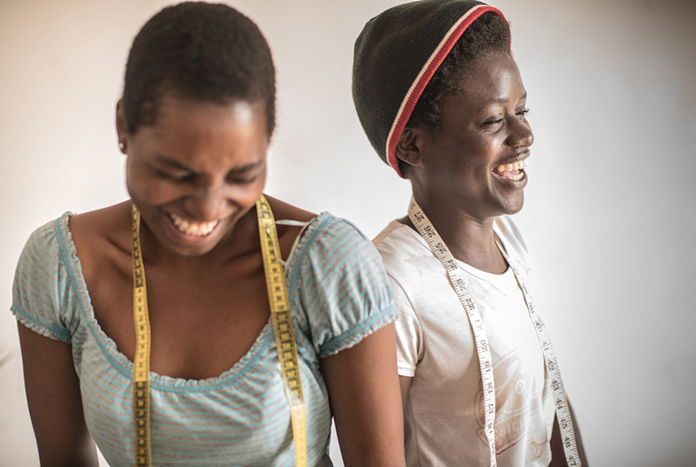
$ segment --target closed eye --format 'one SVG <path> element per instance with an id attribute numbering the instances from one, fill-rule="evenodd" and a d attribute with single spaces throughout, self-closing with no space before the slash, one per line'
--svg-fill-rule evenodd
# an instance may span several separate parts
<path id="1" fill-rule="evenodd" d="M 530 110 L 528 107 L 522 107 L 516 111 L 516 115 L 525 119 Z"/>
<path id="2" fill-rule="evenodd" d="M 265 161 L 261 160 L 233 170 L 228 173 L 225 181 L 230 184 L 243 185 L 247 185 L 257 181 L 259 177 L 265 173 Z"/>
<path id="3" fill-rule="evenodd" d="M 259 174 L 248 177 L 237 177 L 239 176 L 232 177 L 228 177 L 227 182 L 228 183 L 238 185 L 245 185 L 250 184 L 257 180 Z"/>
<path id="4" fill-rule="evenodd" d="M 488 119 L 483 122 L 483 126 L 493 126 L 502 124 L 504 120 L 503 117 L 493 117 Z"/>
<path id="5" fill-rule="evenodd" d="M 159 169 L 153 168 L 154 172 L 160 177 L 170 181 L 179 182 L 185 182 L 193 180 L 194 175 L 189 172 L 180 171 L 172 172 L 164 171 Z"/>

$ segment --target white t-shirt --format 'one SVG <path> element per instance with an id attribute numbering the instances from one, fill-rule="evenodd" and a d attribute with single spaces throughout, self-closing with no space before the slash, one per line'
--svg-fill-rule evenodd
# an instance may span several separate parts
<path id="1" fill-rule="evenodd" d="M 401 376 L 413 377 L 404 413 L 407 466 L 485 466 L 489 464 L 488 447 L 484 430 L 482 383 L 472 330 L 466 313 L 450 282 L 444 267 L 415 230 L 394 220 L 373 240 L 383 258 L 394 293 L 399 318 L 396 324 L 398 343 L 398 369 Z M 484 323 L 493 360 L 496 397 L 495 437 L 498 466 L 547 466 L 552 458 L 549 443 L 554 419 L 553 398 L 538 338 L 529 316 L 525 300 L 511 269 L 500 275 L 486 273 L 459 261 L 463 277 Z M 518 264 L 532 293 L 537 290 L 527 249 L 519 230 L 509 218 L 503 217 L 496 220 L 494 228 L 510 258 Z"/>

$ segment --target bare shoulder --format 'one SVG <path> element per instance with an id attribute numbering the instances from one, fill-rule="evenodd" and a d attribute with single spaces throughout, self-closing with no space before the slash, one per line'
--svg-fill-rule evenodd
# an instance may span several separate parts
<path id="1" fill-rule="evenodd" d="M 70 232 L 83 268 L 83 274 L 88 277 L 92 268 L 107 258 L 126 254 L 130 255 L 130 236 L 131 226 L 130 217 L 131 201 L 126 201 L 116 205 L 72 216 L 69 223 Z"/>
<path id="2" fill-rule="evenodd" d="M 272 197 L 265 195 L 273 211 L 275 219 L 293 220 L 301 222 L 307 222 L 318 216 L 317 214 L 307 211 Z"/>
<path id="3" fill-rule="evenodd" d="M 300 222 L 308 222 L 317 217 L 317 215 L 294 206 L 269 196 L 266 196 L 276 220 L 292 220 Z M 297 238 L 303 231 L 300 227 L 296 226 L 281 225 L 277 226 L 281 252 L 282 256 L 287 259 L 294 243 Z"/>
<path id="4" fill-rule="evenodd" d="M 83 243 L 97 241 L 101 239 L 111 238 L 115 235 L 124 231 L 129 233 L 131 228 L 130 217 L 131 201 L 125 201 L 105 208 L 74 215 L 70 218 L 69 226 L 71 234 L 75 242 Z"/>

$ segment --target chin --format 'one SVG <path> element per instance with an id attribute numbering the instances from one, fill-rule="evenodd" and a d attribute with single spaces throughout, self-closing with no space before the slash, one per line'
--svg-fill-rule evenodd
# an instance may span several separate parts
<path id="1" fill-rule="evenodd" d="M 513 215 L 519 213 L 522 209 L 524 205 L 524 198 L 520 196 L 520 199 L 513 202 L 509 202 L 505 203 L 501 206 L 500 213 L 502 215 Z"/>
<path id="2" fill-rule="evenodd" d="M 519 205 L 511 209 L 507 214 L 508 215 L 513 215 L 518 213 L 522 210 L 523 206 L 523 203 L 520 203 Z"/>
<path id="3" fill-rule="evenodd" d="M 177 245 L 170 247 L 170 251 L 178 255 L 185 257 L 196 257 L 205 255 L 211 252 L 217 245 L 216 243 L 209 245 Z"/>
<path id="4" fill-rule="evenodd" d="M 221 238 L 218 232 L 214 232 L 209 238 L 203 237 L 183 239 L 179 238 L 175 241 L 171 243 L 169 249 L 174 253 L 186 257 L 196 257 L 205 255 L 211 252 L 219 245 Z"/>

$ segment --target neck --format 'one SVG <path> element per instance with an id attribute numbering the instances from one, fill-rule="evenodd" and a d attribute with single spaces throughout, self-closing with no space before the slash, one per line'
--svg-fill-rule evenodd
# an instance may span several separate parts
<path id="1" fill-rule="evenodd" d="M 466 211 L 463 207 L 456 204 L 451 197 L 442 198 L 425 193 L 421 193 L 414 189 L 414 198 L 439 234 L 455 258 L 478 269 L 488 272 L 498 274 L 502 273 L 507 269 L 507 265 L 495 242 L 495 234 L 493 229 L 494 217 L 483 219 L 476 218 Z M 406 224 L 414 228 L 409 219 Z"/>

